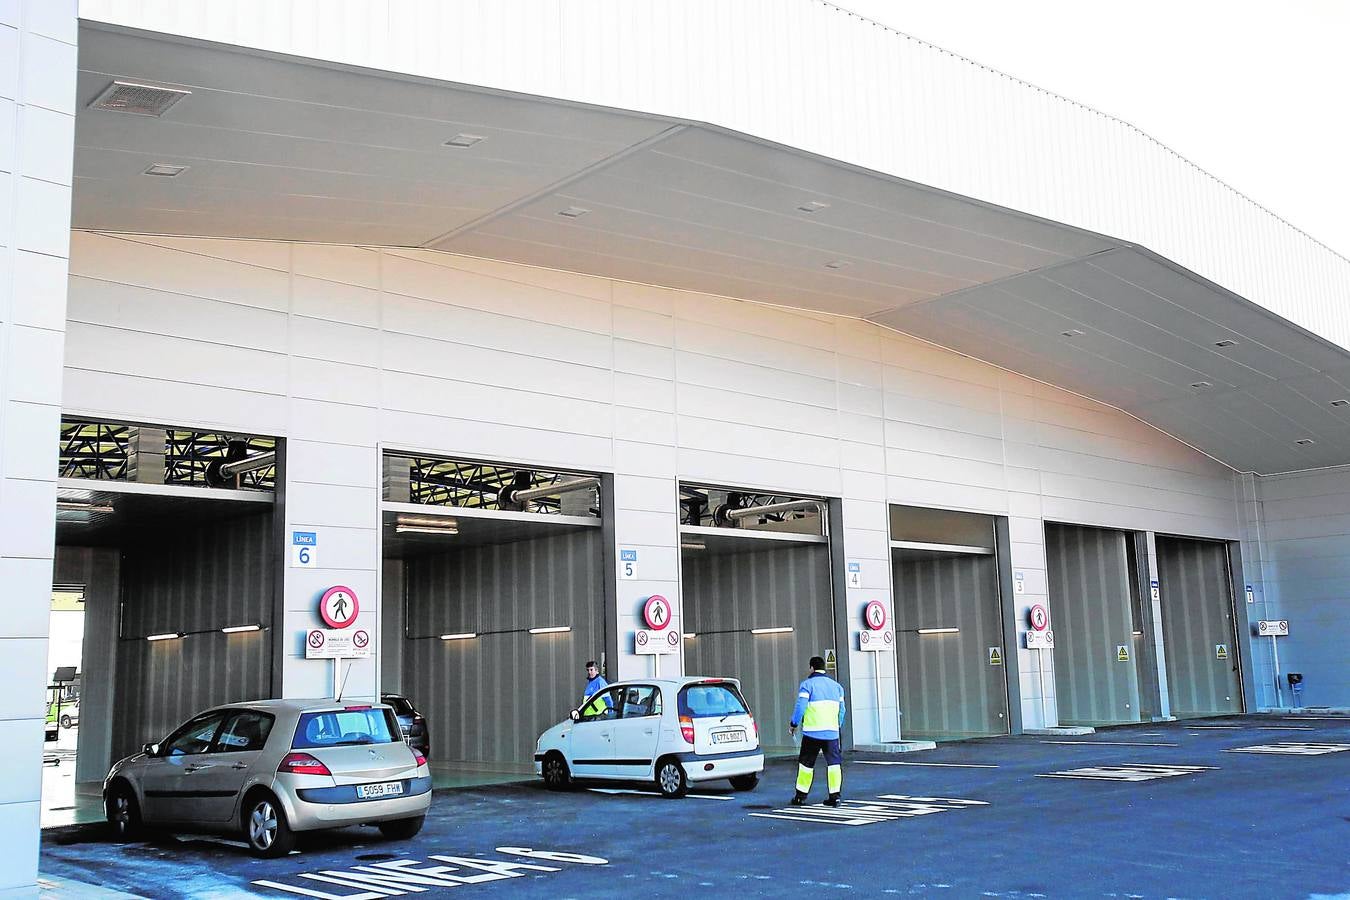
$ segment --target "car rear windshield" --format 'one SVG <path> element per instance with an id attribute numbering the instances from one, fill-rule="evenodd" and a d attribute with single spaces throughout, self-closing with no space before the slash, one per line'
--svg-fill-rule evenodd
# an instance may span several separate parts
<path id="1" fill-rule="evenodd" d="M 734 685 L 727 683 L 696 683 L 683 687 L 678 696 L 679 715 L 695 718 L 710 717 L 721 717 L 729 715 L 749 715 L 748 709 Z"/>
<path id="2" fill-rule="evenodd" d="M 405 698 L 399 697 L 385 697 L 384 702 L 391 706 L 397 715 L 402 716 L 410 716 L 416 713 L 410 701 Z"/>
<path id="3" fill-rule="evenodd" d="M 401 732 L 393 718 L 391 710 L 383 707 L 368 707 L 364 708 L 305 713 L 300 716 L 292 746 L 294 750 L 356 745 L 391 743 L 402 740 Z"/>

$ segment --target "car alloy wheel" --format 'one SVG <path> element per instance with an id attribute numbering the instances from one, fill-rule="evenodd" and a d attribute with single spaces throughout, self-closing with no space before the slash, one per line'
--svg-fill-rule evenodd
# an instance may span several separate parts
<path id="1" fill-rule="evenodd" d="M 259 850 L 265 851 L 271 848 L 276 839 L 279 827 L 277 813 L 270 800 L 264 799 L 255 804 L 249 818 L 249 839 L 251 844 Z"/>
<path id="2" fill-rule="evenodd" d="M 555 790 L 562 790 L 568 785 L 570 778 L 569 772 L 565 761 L 561 755 L 555 753 L 549 755 L 544 761 L 544 779 L 547 786 Z"/>
<path id="3" fill-rule="evenodd" d="M 140 827 L 139 811 L 130 789 L 123 785 L 115 788 L 107 802 L 107 818 L 113 829 L 116 840 L 127 840 L 133 837 Z"/>
<path id="4" fill-rule="evenodd" d="M 685 772 L 679 763 L 673 760 L 668 760 L 660 764 L 657 775 L 658 786 L 663 796 L 671 799 L 682 797 L 687 791 L 687 782 Z"/>

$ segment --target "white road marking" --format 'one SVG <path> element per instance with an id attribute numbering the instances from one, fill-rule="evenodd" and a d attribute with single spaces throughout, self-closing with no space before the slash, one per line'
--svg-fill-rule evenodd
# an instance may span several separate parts
<path id="1" fill-rule="evenodd" d="M 1240 730 L 1243 726 L 1233 725 L 1193 725 L 1186 727 L 1191 730 Z"/>
<path id="2" fill-rule="evenodd" d="M 1048 777 L 1126 782 L 1139 782 L 1198 773 L 1214 769 L 1217 767 L 1150 764 L 1122 764 L 1124 765 L 1087 767 L 1051 773 L 1039 774 L 1035 777 Z"/>
<path id="3" fill-rule="evenodd" d="M 1320 721 L 1350 721 L 1350 716 L 1326 716 L 1322 717 L 1306 716 L 1297 716 L 1295 717 L 1282 717 L 1281 721 L 1305 721 L 1309 720 Z"/>
<path id="4" fill-rule="evenodd" d="M 594 788 L 587 788 L 591 792 L 610 795 L 632 795 L 661 798 L 660 792 L 631 789 L 605 788 Z M 732 795 L 719 795 L 699 794 L 690 792 L 684 796 L 691 798 L 727 801 L 734 799 Z"/>
<path id="5" fill-rule="evenodd" d="M 906 795 L 886 794 L 873 801 L 844 800 L 838 808 L 815 805 L 798 807 L 790 806 L 763 812 L 749 813 L 753 817 L 832 825 L 860 826 L 938 813 L 976 806 L 988 806 L 988 802 L 955 798 L 911 797 Z"/>
<path id="6" fill-rule="evenodd" d="M 1313 730 L 1315 726 L 1275 726 L 1257 726 L 1257 730 Z"/>
<path id="7" fill-rule="evenodd" d="M 1315 742 L 1281 742 L 1273 745 L 1259 745 L 1237 748 L 1228 748 L 1223 752 L 1238 752 L 1289 755 L 1322 755 L 1350 750 L 1350 744 Z"/>
<path id="8" fill-rule="evenodd" d="M 857 761 L 856 764 L 865 765 L 898 766 L 920 766 L 943 767 L 980 768 L 998 768 L 998 765 L 986 764 L 964 764 L 929 762 L 887 761 Z"/>
<path id="9" fill-rule="evenodd" d="M 1152 742 L 1104 741 L 1061 741 L 1043 740 L 1039 743 L 1046 744 L 1077 746 L 1143 746 L 1166 747 L 1179 747 L 1178 743 Z"/>

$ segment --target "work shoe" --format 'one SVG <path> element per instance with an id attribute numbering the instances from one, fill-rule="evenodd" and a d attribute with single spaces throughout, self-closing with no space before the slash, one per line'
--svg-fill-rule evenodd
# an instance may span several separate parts
<path id="1" fill-rule="evenodd" d="M 807 796 L 797 791 L 790 802 L 792 806 L 803 806 L 806 797 Z"/>
<path id="2" fill-rule="evenodd" d="M 832 807 L 839 807 L 841 804 L 841 798 L 839 794 L 832 794 L 824 801 L 824 805 Z"/>

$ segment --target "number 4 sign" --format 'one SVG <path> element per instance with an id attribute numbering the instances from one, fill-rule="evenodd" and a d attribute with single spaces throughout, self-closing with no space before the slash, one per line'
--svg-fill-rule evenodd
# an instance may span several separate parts
<path id="1" fill-rule="evenodd" d="M 292 567 L 317 567 L 317 532 L 292 531 L 291 560 Z"/>

